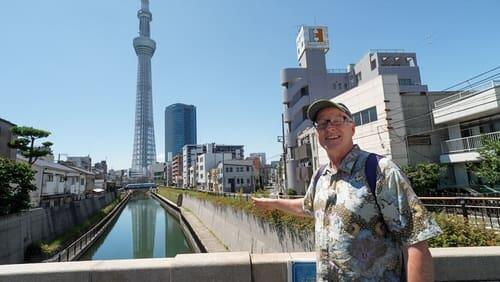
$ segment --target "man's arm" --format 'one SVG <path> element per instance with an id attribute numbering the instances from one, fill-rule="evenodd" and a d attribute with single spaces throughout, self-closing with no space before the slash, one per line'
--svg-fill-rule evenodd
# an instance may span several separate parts
<path id="1" fill-rule="evenodd" d="M 430 252 L 426 241 L 422 241 L 413 245 L 411 245 L 406 249 L 405 256 L 407 257 L 406 261 L 407 281 L 411 282 L 418 281 L 434 281 L 434 271 L 432 257 Z"/>
<path id="2" fill-rule="evenodd" d="M 307 216 L 303 209 L 303 204 L 304 198 L 296 199 L 279 199 L 257 198 L 252 198 L 252 202 L 253 206 L 260 209 L 267 210 L 277 209 L 294 215 L 301 216 Z"/>

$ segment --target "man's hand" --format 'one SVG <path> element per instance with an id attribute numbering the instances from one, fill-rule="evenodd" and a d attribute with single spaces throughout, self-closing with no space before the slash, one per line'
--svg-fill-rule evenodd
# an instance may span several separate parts
<path id="1" fill-rule="evenodd" d="M 407 281 L 411 282 L 416 281 L 434 281 L 434 271 L 432 257 L 430 252 L 426 241 L 423 241 L 410 246 L 407 249 Z"/>
<path id="2" fill-rule="evenodd" d="M 252 205 L 258 209 L 267 210 L 277 209 L 282 211 L 288 213 L 299 216 L 306 216 L 303 210 L 303 198 L 297 199 L 279 199 L 257 198 L 252 198 Z"/>
<path id="3" fill-rule="evenodd" d="M 276 199 L 262 198 L 257 198 L 253 197 L 251 198 L 252 206 L 258 209 L 265 210 L 271 210 L 275 208 L 276 203 Z"/>

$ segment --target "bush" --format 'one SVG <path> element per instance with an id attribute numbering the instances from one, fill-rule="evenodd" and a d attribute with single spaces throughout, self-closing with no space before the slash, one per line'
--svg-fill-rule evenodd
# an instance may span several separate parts
<path id="1" fill-rule="evenodd" d="M 291 188 L 287 189 L 287 195 L 291 195 L 293 196 L 297 195 L 297 194 L 296 190 L 295 190 Z"/>
<path id="2" fill-rule="evenodd" d="M 467 223 L 462 217 L 447 215 L 444 213 L 434 214 L 435 220 L 441 228 L 444 233 L 439 236 L 431 239 L 429 242 L 429 247 L 462 247 L 485 246 L 496 246 L 500 245 L 500 235 L 491 230 L 486 229 L 483 225 L 478 225 Z"/>

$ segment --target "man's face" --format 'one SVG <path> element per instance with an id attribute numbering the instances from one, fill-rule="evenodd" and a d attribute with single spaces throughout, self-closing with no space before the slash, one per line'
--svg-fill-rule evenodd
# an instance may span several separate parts
<path id="1" fill-rule="evenodd" d="M 329 153 L 341 153 L 346 152 L 352 148 L 353 144 L 352 138 L 355 132 L 355 126 L 345 113 L 333 107 L 329 107 L 321 110 L 317 115 L 316 121 L 319 144 Z"/>

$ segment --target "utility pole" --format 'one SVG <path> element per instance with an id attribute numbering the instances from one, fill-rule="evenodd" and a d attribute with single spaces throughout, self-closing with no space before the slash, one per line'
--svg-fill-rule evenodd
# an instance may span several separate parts
<path id="1" fill-rule="evenodd" d="M 278 136 L 278 142 L 281 142 L 282 144 L 283 156 L 282 161 L 283 159 L 283 171 L 284 177 L 283 188 L 286 188 L 287 182 L 287 177 L 286 162 L 287 156 L 285 142 L 284 137 L 285 139 L 284 124 L 284 114 L 282 114 L 281 117 L 282 135 L 280 136 Z"/>

